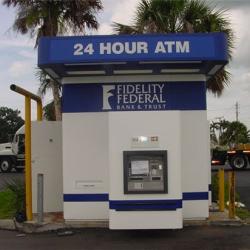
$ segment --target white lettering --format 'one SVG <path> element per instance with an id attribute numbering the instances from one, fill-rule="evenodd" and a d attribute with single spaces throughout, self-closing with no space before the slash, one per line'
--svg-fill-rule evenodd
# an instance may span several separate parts
<path id="1" fill-rule="evenodd" d="M 121 42 L 117 42 L 113 44 L 112 47 L 112 52 L 115 54 L 122 54 L 124 51 L 124 46 Z"/>
<path id="2" fill-rule="evenodd" d="M 74 55 L 83 55 L 83 45 L 78 43 L 79 44 L 75 44 L 74 46 L 75 52 L 74 50 Z"/>
<path id="3" fill-rule="evenodd" d="M 139 54 L 144 53 L 148 53 L 148 44 L 145 42 L 137 42 L 137 53 Z"/>
<path id="4" fill-rule="evenodd" d="M 132 54 L 136 53 L 137 48 L 136 47 L 136 42 L 132 42 L 131 47 L 129 42 L 125 42 L 125 52 L 128 54 Z"/>
<path id="5" fill-rule="evenodd" d="M 124 95 L 117 95 L 117 97 L 118 101 L 117 99 L 118 105 L 122 100 L 122 96 Z"/>
<path id="6" fill-rule="evenodd" d="M 166 45 L 167 45 L 167 51 L 168 53 L 172 53 L 173 51 L 173 47 L 175 44 L 175 42 L 173 41 L 167 41 L 163 43 Z"/>
<path id="7" fill-rule="evenodd" d="M 111 54 L 111 43 L 109 42 L 105 44 L 104 43 L 100 43 L 100 54 Z"/>
<path id="8" fill-rule="evenodd" d="M 163 92 L 164 84 L 158 84 L 160 91 L 161 94 Z"/>
<path id="9" fill-rule="evenodd" d="M 155 53 L 166 53 L 166 50 L 164 45 L 162 41 L 159 41 L 157 44 L 155 51 Z"/>
<path id="10" fill-rule="evenodd" d="M 180 41 L 176 41 L 176 53 L 189 53 L 190 51 L 189 41 L 183 41 L 183 43 Z"/>
<path id="11" fill-rule="evenodd" d="M 122 86 L 123 87 L 122 85 L 118 85 L 117 88 L 118 91 L 117 92 L 118 94 L 122 93 L 122 88 L 123 90 Z"/>
<path id="12" fill-rule="evenodd" d="M 145 94 L 145 103 L 151 103 L 151 99 L 150 101 L 151 95 L 149 94 Z"/>

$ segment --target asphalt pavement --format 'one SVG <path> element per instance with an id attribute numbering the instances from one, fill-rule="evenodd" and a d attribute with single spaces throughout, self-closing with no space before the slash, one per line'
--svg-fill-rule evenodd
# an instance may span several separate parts
<path id="1" fill-rule="evenodd" d="M 179 230 L 134 230 L 112 231 L 108 229 L 87 229 L 75 231 L 73 235 L 65 234 L 68 236 L 60 236 L 55 232 L 39 234 L 19 234 L 13 231 L 0 231 L 0 250 L 27 250 L 31 249 L 42 250 L 64 250 L 68 249 L 73 250 L 110 250 L 114 249 L 125 250 L 131 249 L 142 250 L 176 250 L 180 249 L 191 250 L 210 249 L 217 250 L 245 250 L 250 249 L 250 226 L 230 227 L 198 226 L 200 227 L 189 227 Z"/>

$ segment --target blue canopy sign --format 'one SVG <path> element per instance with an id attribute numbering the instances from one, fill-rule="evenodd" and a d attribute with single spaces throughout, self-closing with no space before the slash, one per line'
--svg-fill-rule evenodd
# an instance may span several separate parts
<path id="1" fill-rule="evenodd" d="M 57 63 L 63 63 L 96 62 L 115 62 L 120 61 L 124 62 L 135 61 L 164 61 L 168 60 L 172 61 L 179 60 L 199 60 L 222 61 L 227 61 L 227 40 L 224 33 L 200 33 L 198 34 L 187 34 L 145 35 L 138 35 L 130 36 L 126 35 L 100 36 L 85 36 L 63 37 L 45 37 L 40 39 L 39 46 L 39 52 L 38 63 L 40 67 L 44 65 L 49 65 Z"/>

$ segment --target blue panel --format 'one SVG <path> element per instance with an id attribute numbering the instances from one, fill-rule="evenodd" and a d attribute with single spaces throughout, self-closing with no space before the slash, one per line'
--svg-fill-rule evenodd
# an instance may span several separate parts
<path id="1" fill-rule="evenodd" d="M 206 88 L 204 82 L 155 82 L 153 83 L 148 82 L 144 83 L 136 83 L 116 84 L 112 83 L 108 84 L 68 84 L 63 86 L 63 113 L 84 112 L 95 112 L 118 111 L 143 111 L 166 110 L 206 110 Z"/>
<path id="2" fill-rule="evenodd" d="M 39 44 L 38 64 L 40 66 L 58 63 L 103 62 L 118 61 L 140 61 L 155 60 L 159 61 L 164 60 L 194 60 L 227 61 L 227 41 L 225 33 L 200 33 L 198 34 L 186 34 L 142 35 L 86 36 L 62 37 L 45 37 L 40 39 Z"/>
<path id="3" fill-rule="evenodd" d="M 107 193 L 100 193 L 96 194 L 63 194 L 64 202 L 110 202 L 110 208 L 113 209 L 120 209 L 124 208 L 128 205 L 128 208 L 136 208 L 136 206 L 138 210 L 138 206 L 145 207 L 157 208 L 160 209 L 161 207 L 165 209 L 168 208 L 168 209 L 173 208 L 181 208 L 182 204 L 181 200 L 121 200 L 109 201 L 109 194 Z M 208 192 L 188 192 L 184 193 L 183 194 L 183 200 L 208 200 Z"/>
<path id="4" fill-rule="evenodd" d="M 208 192 L 184 192 L 183 194 L 183 198 L 184 202 L 186 200 L 208 200 Z"/>
<path id="5" fill-rule="evenodd" d="M 108 201 L 109 197 L 108 199 L 109 195 L 107 194 L 64 194 L 63 196 L 64 202 L 99 202 Z"/>
<path id="6" fill-rule="evenodd" d="M 118 211 L 161 211 L 159 210 L 170 211 L 175 210 L 179 208 L 182 208 L 182 200 L 122 200 L 118 201 L 117 200 L 113 201 L 109 201 L 109 208 Z"/>

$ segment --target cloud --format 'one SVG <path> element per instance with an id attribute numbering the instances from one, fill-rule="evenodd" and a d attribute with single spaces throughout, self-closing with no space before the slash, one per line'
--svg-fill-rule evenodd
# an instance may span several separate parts
<path id="1" fill-rule="evenodd" d="M 17 53 L 23 57 L 30 59 L 32 59 L 36 58 L 36 56 L 37 50 L 36 52 L 34 51 L 22 50 Z"/>
<path id="2" fill-rule="evenodd" d="M 11 38 L 7 39 L 8 38 L 2 38 L 0 41 L 0 46 L 1 48 L 18 47 L 25 47 L 30 48 L 34 47 L 34 43 L 35 44 L 33 40 L 31 39 L 26 38 L 28 39 Z"/>
<path id="3" fill-rule="evenodd" d="M 13 78 L 17 78 L 24 77 L 26 75 L 30 75 L 34 70 L 34 63 L 31 61 L 14 61 L 10 66 L 8 72 Z"/>
<path id="4" fill-rule="evenodd" d="M 224 7 L 232 9 L 239 9 L 246 8 L 250 8 L 250 1 L 248 0 L 217 0 L 216 3 L 217 6 L 220 7 Z"/>
<path id="5" fill-rule="evenodd" d="M 134 16 L 136 10 L 136 6 L 137 6 L 139 1 L 137 0 L 127 0 L 125 1 L 117 1 L 116 5 L 113 8 L 114 11 L 113 12 L 112 19 L 111 17 L 112 22 L 116 22 L 125 24 L 129 24 L 131 23 Z"/>
<path id="6" fill-rule="evenodd" d="M 115 22 L 126 24 L 131 24 L 134 15 L 136 10 L 136 7 L 139 2 L 139 0 L 103 0 L 104 11 L 98 18 L 100 24 L 100 28 L 99 29 L 98 34 L 112 34 L 113 32 L 111 25 L 114 21 Z"/>

